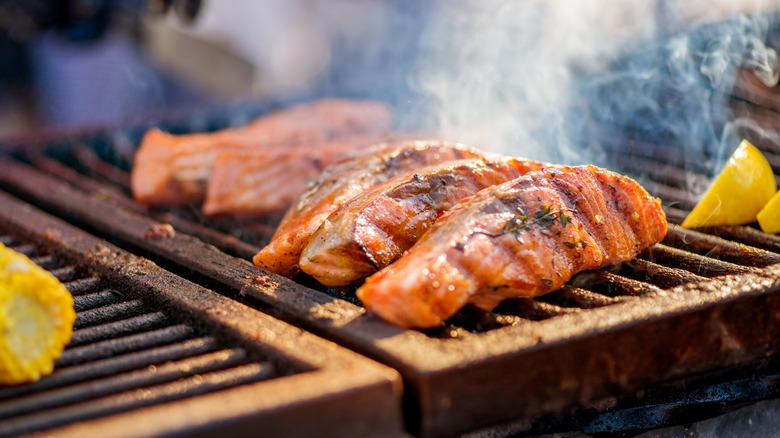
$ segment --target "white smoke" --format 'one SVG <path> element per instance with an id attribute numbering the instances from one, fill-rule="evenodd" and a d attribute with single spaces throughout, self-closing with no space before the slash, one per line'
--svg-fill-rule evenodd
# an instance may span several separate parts
<path id="1" fill-rule="evenodd" d="M 739 67 L 752 68 L 768 86 L 778 83 L 777 54 L 762 43 L 768 28 L 767 11 L 780 11 L 780 0 L 428 0 L 332 0 L 321 2 L 302 0 L 228 0 L 208 3 L 195 30 L 229 40 L 256 65 L 259 97 L 283 97 L 300 91 L 383 99 L 396 106 L 400 128 L 417 127 L 439 129 L 446 138 L 514 155 L 569 164 L 588 162 L 607 165 L 610 155 L 603 143 L 621 141 L 626 131 L 650 145 L 673 142 L 691 151 L 691 157 L 729 155 L 721 125 L 727 114 L 728 95 Z"/>
<path id="2" fill-rule="evenodd" d="M 448 137 L 501 152 L 563 163 L 605 163 L 609 158 L 600 143 L 615 129 L 640 132 L 648 143 L 674 141 L 691 150 L 694 158 L 729 146 L 717 144 L 721 137 L 718 126 L 727 111 L 729 94 L 739 67 L 752 68 L 768 86 L 777 84 L 776 52 L 764 45 L 768 22 L 763 11 L 780 9 L 780 1 L 734 1 L 730 2 L 629 0 L 618 2 L 603 0 L 548 0 L 502 1 L 459 0 L 435 2 L 422 35 L 418 70 L 411 81 L 433 112 L 435 124 Z"/>
<path id="3" fill-rule="evenodd" d="M 429 49 L 421 58 L 421 68 L 417 81 L 421 91 L 434 100 L 438 126 L 447 136 L 502 152 L 564 162 L 580 161 L 582 153 L 566 140 L 567 113 L 572 103 L 573 88 L 580 75 L 599 74 L 614 56 L 655 33 L 655 2 L 650 0 L 611 2 L 599 0 L 570 1 L 559 0 L 499 1 L 459 0 L 436 3 L 421 44 Z"/>

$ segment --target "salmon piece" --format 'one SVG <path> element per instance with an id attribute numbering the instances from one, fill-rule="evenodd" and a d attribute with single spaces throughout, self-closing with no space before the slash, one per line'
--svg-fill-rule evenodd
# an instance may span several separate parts
<path id="1" fill-rule="evenodd" d="M 213 163 L 219 150 L 234 147 L 247 147 L 248 139 L 239 132 L 222 132 L 218 134 L 203 134 L 171 135 L 153 127 L 146 132 L 135 155 L 131 173 L 131 189 L 135 199 L 149 205 L 174 205 L 201 201 L 206 191 L 207 183 L 210 176 Z"/>
<path id="2" fill-rule="evenodd" d="M 254 256 L 253 261 L 256 266 L 290 278 L 299 272 L 299 261 L 302 250 L 312 235 L 332 212 L 362 192 L 397 175 L 434 164 L 460 159 L 483 157 L 484 153 L 464 146 L 438 141 L 407 141 L 376 145 L 368 150 L 350 155 L 328 166 L 316 181 L 306 189 L 299 199 L 286 213 L 268 245 L 263 248 Z"/>
<path id="3" fill-rule="evenodd" d="M 454 161 L 432 166 L 395 177 L 361 194 L 345 204 L 329 216 L 314 234 L 302 252 L 300 263 L 301 270 L 328 287 L 342 287 L 357 283 L 401 257 L 434 222 L 439 215 L 450 208 L 458 201 L 472 195 L 485 188 L 505 182 L 532 171 L 537 171 L 546 166 L 541 163 L 524 159 L 504 157 L 498 159 L 477 158 Z"/>
<path id="4" fill-rule="evenodd" d="M 489 311 L 506 298 L 537 296 L 560 288 L 577 272 L 633 259 L 639 252 L 661 240 L 667 232 L 667 222 L 659 199 L 652 197 L 634 180 L 610 171 L 592 166 L 550 168 L 529 174 L 482 191 L 462 201 L 440 217 L 437 221 L 402 258 L 367 279 L 356 293 L 368 310 L 401 327 L 425 328 L 439 325 L 469 303 Z"/>
<path id="5" fill-rule="evenodd" d="M 312 180 L 316 179 L 324 168 L 349 153 L 370 148 L 372 145 L 403 138 L 411 138 L 417 134 L 409 133 L 388 133 L 384 134 L 365 134 L 340 138 L 320 144 L 313 144 L 306 148 L 289 148 L 282 146 L 272 146 L 267 148 L 233 149 L 221 151 L 217 154 L 202 210 L 206 215 L 261 216 L 284 212 L 297 200 Z"/>
<path id="6" fill-rule="evenodd" d="M 218 152 L 227 149 L 252 149 L 283 144 L 292 147 L 302 147 L 312 143 L 321 143 L 339 136 L 373 132 L 388 132 L 392 123 L 392 115 L 388 106 L 380 102 L 339 99 L 323 99 L 280 110 L 261 117 L 246 125 L 214 132 L 177 135 L 169 134 L 154 128 L 147 131 L 135 155 L 131 176 L 131 189 L 136 200 L 151 205 L 175 205 L 202 201 L 207 191 L 207 184 Z"/>
<path id="7" fill-rule="evenodd" d="M 306 187 L 307 182 L 318 175 L 326 164 L 334 158 L 323 149 L 314 149 L 310 152 L 298 149 L 268 148 L 270 150 L 238 150 L 222 151 L 217 154 L 202 209 L 203 213 L 209 216 L 228 214 L 236 216 L 257 216 L 268 215 L 282 211 L 290 206 Z"/>
<path id="8" fill-rule="evenodd" d="M 303 145 L 321 142 L 348 134 L 386 132 L 390 130 L 393 120 L 392 112 L 389 106 L 383 102 L 366 100 L 356 100 L 337 98 L 325 98 L 292 106 L 258 118 L 246 125 L 243 129 L 252 137 L 254 142 L 263 145 L 268 145 L 284 143 Z"/>

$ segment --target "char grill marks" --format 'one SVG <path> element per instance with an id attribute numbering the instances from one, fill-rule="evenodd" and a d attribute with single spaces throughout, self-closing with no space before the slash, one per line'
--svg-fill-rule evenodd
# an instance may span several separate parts
<path id="1" fill-rule="evenodd" d="M 38 249 L 32 244 L 3 233 L 0 228 L 0 241 L 11 248 L 27 255 L 36 263 L 56 276 L 74 296 L 74 307 L 77 313 L 72 340 L 55 365 L 55 373 L 33 384 L 0 388 L 0 436 L 34 432 L 64 424 L 98 417 L 281 376 L 284 372 L 269 361 L 259 359 L 235 343 L 206 333 L 190 322 L 178 320 L 144 299 L 132 298 L 132 292 L 111 286 L 101 276 L 87 272 L 80 266 Z"/>
<path id="2" fill-rule="evenodd" d="M 403 327 L 434 327 L 456 313 L 464 304 L 471 303 L 483 309 L 492 309 L 506 298 L 539 296 L 564 286 L 575 273 L 634 259 L 639 252 L 660 241 L 667 231 L 667 224 L 659 200 L 650 196 L 635 182 L 626 177 L 593 166 L 563 167 L 546 168 L 486 189 L 444 213 L 420 240 L 398 261 L 368 278 L 356 293 L 368 309 Z"/>

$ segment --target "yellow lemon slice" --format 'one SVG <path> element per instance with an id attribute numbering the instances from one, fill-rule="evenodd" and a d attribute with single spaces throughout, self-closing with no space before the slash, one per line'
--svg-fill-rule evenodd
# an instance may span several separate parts
<path id="1" fill-rule="evenodd" d="M 767 233 L 780 233 L 780 193 L 778 191 L 758 214 L 757 217 L 758 222 L 762 230 Z"/>
<path id="2" fill-rule="evenodd" d="M 743 140 L 728 161 L 723 169 L 695 207 L 682 223 L 683 227 L 689 228 L 705 226 L 740 225 L 756 221 L 758 213 L 769 201 L 777 191 L 777 186 L 772 168 L 760 150 L 747 141 Z"/>

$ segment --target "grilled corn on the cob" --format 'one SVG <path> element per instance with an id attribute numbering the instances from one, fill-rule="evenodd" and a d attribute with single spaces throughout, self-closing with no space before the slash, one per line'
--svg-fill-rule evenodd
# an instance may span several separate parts
<path id="1" fill-rule="evenodd" d="M 35 264 L 27 257 L 0 244 L 0 384 L 16 384 L 35 381 L 52 372 L 54 361 L 59 356 L 70 339 L 75 316 L 72 297 L 65 287 L 52 275 Z"/>

